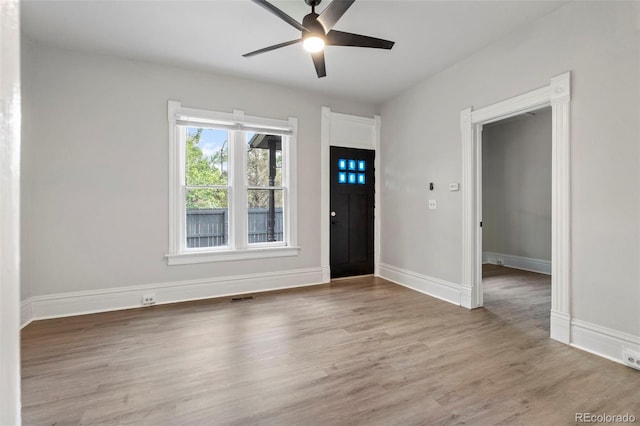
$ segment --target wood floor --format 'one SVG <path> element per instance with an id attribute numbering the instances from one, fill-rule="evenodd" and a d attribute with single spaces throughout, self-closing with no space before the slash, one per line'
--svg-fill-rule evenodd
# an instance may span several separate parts
<path id="1" fill-rule="evenodd" d="M 373 277 L 346 280 L 307 289 L 256 295 L 253 300 L 231 303 L 228 299 L 187 303 L 70 318 L 34 322 L 22 331 L 23 424 L 27 425 L 125 424 L 130 425 L 339 425 L 348 424 L 377 425 L 481 425 L 504 424 L 545 425 L 573 424 L 576 412 L 619 414 L 632 413 L 640 420 L 640 372 L 548 339 L 550 283 L 547 276 L 488 266 L 485 281 L 485 309 L 469 311 Z"/>

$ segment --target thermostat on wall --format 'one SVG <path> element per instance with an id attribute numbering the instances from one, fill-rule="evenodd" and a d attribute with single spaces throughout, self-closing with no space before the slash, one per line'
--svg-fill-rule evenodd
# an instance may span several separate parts
<path id="1" fill-rule="evenodd" d="M 449 190 L 452 191 L 459 191 L 459 183 L 450 183 L 449 186 Z"/>

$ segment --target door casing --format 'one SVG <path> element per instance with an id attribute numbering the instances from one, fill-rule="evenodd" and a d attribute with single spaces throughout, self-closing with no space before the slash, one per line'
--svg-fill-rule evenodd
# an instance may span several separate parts
<path id="1" fill-rule="evenodd" d="M 481 307 L 483 303 L 482 274 L 482 235 L 480 225 L 482 214 L 481 159 L 482 126 L 486 124 L 546 107 L 551 106 L 552 110 L 552 303 L 550 315 L 550 338 L 569 344 L 571 339 L 570 332 L 570 283 L 571 279 L 570 262 L 570 171 L 570 124 L 571 76 L 568 72 L 551 79 L 549 85 L 495 104 L 475 110 L 471 106 L 461 112 L 463 221 L 461 306 L 471 309 Z"/>
<path id="2" fill-rule="evenodd" d="M 352 148 L 366 149 L 375 151 L 375 196 L 374 219 L 374 275 L 379 276 L 379 266 L 381 242 L 380 223 L 381 212 L 380 193 L 380 135 L 381 117 L 377 115 L 373 117 L 365 117 L 332 112 L 329 107 L 322 107 L 321 112 L 321 214 L 320 222 L 321 226 L 321 262 L 323 282 L 327 283 L 331 281 L 330 274 L 330 145 Z"/>

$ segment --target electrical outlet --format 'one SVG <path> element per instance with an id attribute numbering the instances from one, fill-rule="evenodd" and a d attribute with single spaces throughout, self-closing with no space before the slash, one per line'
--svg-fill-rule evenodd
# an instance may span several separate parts
<path id="1" fill-rule="evenodd" d="M 496 260 L 496 265 L 503 266 L 504 266 L 504 260 L 500 258 L 499 258 L 497 259 Z"/>
<path id="2" fill-rule="evenodd" d="M 629 349 L 625 349 L 623 354 L 623 358 L 624 364 L 635 369 L 636 369 L 640 370 L 640 354 L 639 352 L 635 352 Z"/>
<path id="3" fill-rule="evenodd" d="M 145 306 L 150 306 L 155 305 L 156 302 L 155 297 L 155 293 L 147 293 L 149 294 L 144 294 L 142 297 L 142 305 Z"/>
<path id="4" fill-rule="evenodd" d="M 428 200 L 428 208 L 431 209 L 437 209 L 437 204 L 436 200 Z"/>

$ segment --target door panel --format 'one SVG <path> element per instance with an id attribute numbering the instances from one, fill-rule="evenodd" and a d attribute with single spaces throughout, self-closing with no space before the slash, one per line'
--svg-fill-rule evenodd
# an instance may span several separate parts
<path id="1" fill-rule="evenodd" d="M 366 262 L 368 257 L 368 219 L 367 215 L 369 206 L 366 194 L 355 194 L 350 196 L 349 203 L 349 258 L 350 262 Z"/>
<path id="2" fill-rule="evenodd" d="M 334 194 L 332 197 L 332 211 L 336 214 L 330 218 L 331 228 L 331 235 L 330 264 L 333 265 L 343 263 L 349 258 L 349 223 L 346 221 L 349 217 L 349 194 Z"/>
<path id="3" fill-rule="evenodd" d="M 375 196 L 374 187 L 374 161 L 375 151 L 347 148 L 331 147 L 331 207 L 330 262 L 332 278 L 370 274 L 374 272 L 374 202 Z"/>

